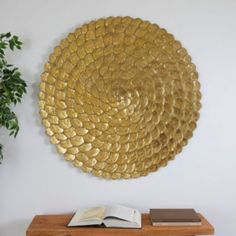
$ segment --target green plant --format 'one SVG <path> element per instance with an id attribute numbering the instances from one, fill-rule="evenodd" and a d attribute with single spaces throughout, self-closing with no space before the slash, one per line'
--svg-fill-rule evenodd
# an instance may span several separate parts
<path id="1" fill-rule="evenodd" d="M 12 36 L 10 32 L 6 33 L 0 34 L 0 127 L 5 127 L 9 131 L 9 135 L 16 137 L 19 130 L 19 126 L 18 121 L 16 114 L 12 110 L 12 104 L 15 105 L 19 102 L 20 103 L 23 95 L 26 91 L 27 86 L 25 81 L 21 78 L 21 74 L 18 68 L 8 63 L 5 58 L 5 50 L 9 48 L 13 51 L 15 49 L 21 49 L 22 44 L 19 40 L 17 36 Z M 3 157 L 3 151 L 2 153 L 3 147 L 0 143 L 0 164 Z"/>

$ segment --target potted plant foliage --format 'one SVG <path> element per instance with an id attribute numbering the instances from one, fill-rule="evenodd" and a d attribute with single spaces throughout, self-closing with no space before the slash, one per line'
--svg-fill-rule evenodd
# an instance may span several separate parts
<path id="1" fill-rule="evenodd" d="M 5 57 L 5 52 L 8 48 L 14 51 L 14 49 L 21 49 L 22 43 L 17 36 L 13 35 L 13 37 L 10 32 L 8 33 L 4 33 L 0 34 L 0 128 L 5 127 L 9 131 L 9 135 L 16 137 L 19 130 L 19 126 L 18 121 L 16 114 L 12 110 L 12 105 L 16 105 L 16 104 L 21 102 L 22 97 L 26 92 L 26 88 L 27 86 L 25 81 L 21 78 L 21 74 L 18 68 L 8 63 Z M 3 146 L 4 145 L 0 144 L 0 164 L 3 158 Z"/>

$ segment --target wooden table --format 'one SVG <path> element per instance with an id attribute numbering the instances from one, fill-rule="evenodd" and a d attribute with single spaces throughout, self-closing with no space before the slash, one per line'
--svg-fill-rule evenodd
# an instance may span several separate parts
<path id="1" fill-rule="evenodd" d="M 154 227 L 152 226 L 149 218 L 149 214 L 142 214 L 142 229 L 116 229 L 112 228 L 90 227 L 75 227 L 69 228 L 66 226 L 69 222 L 72 217 L 72 214 L 67 215 L 36 215 L 28 228 L 26 235 L 29 236 L 109 236 L 159 236 L 183 236 L 206 235 L 214 235 L 214 229 L 212 225 L 200 214 L 199 215 L 202 221 L 202 226 L 191 226 L 185 227 L 181 226 L 175 227 L 166 227 L 168 226 Z"/>

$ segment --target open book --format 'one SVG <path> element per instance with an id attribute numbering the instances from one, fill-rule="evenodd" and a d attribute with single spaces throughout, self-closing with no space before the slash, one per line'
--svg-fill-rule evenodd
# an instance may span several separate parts
<path id="1" fill-rule="evenodd" d="M 103 223 L 106 227 L 127 228 L 141 228 L 141 215 L 139 211 L 135 209 L 130 208 L 118 205 L 116 206 L 102 206 L 91 208 L 89 208 L 78 210 L 72 218 L 68 225 L 69 227 L 76 226 L 82 226 L 99 225 L 103 225 Z"/>

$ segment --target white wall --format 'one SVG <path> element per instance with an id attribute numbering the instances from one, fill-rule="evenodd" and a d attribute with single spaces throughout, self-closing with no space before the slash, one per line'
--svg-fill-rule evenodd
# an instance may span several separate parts
<path id="1" fill-rule="evenodd" d="M 0 0 L 0 32 L 10 31 L 20 36 L 24 43 L 23 50 L 9 56 L 9 60 L 18 65 L 22 69 L 23 77 L 28 81 L 28 93 L 23 102 L 16 110 L 19 117 L 21 129 L 17 139 L 8 138 L 6 130 L 0 129 L 0 141 L 5 147 L 5 158 L 3 163 L 0 167 L 0 236 L 23 236 L 28 225 L 35 214 L 60 213 L 71 212 L 82 206 L 92 206 L 98 204 L 123 204 L 137 208 L 144 212 L 151 207 L 193 207 L 204 214 L 216 228 L 216 235 L 234 235 L 235 228 L 236 196 L 235 182 L 236 178 L 236 150 L 235 146 L 236 122 L 236 80 L 235 76 L 236 60 L 236 1 L 186 0 L 173 1 L 169 0 L 121 0 L 117 1 L 107 0 L 57 0 L 53 1 L 33 0 Z M 90 20 L 111 15 L 128 15 L 145 19 L 158 24 L 174 34 L 176 38 L 182 42 L 191 55 L 200 75 L 201 91 L 203 95 L 202 101 L 201 117 L 193 137 L 180 155 L 166 167 L 145 177 L 131 180 L 111 181 L 97 178 L 81 172 L 63 160 L 44 133 L 44 129 L 40 122 L 37 94 L 40 75 L 43 70 L 43 66 L 54 46 L 73 29 Z"/>

